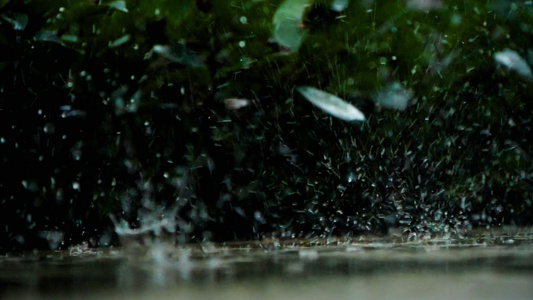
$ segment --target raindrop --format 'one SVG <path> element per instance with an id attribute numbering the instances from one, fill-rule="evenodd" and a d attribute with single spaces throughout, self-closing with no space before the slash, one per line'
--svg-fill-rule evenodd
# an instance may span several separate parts
<path id="1" fill-rule="evenodd" d="M 25 242 L 25 238 L 21 235 L 17 235 L 15 238 L 16 241 L 20 244 L 24 244 Z"/>
<path id="2" fill-rule="evenodd" d="M 71 150 L 71 154 L 74 159 L 74 160 L 79 161 L 81 159 L 82 153 L 81 148 L 78 148 L 81 146 L 76 146 L 75 148 Z"/>
<path id="3" fill-rule="evenodd" d="M 154 45 L 152 49 L 147 53 L 145 55 L 145 59 L 150 59 L 153 55 L 155 53 L 168 60 L 188 66 L 193 67 L 200 67 L 204 66 L 204 58 L 200 56 L 195 52 L 189 50 L 183 42 L 179 42 L 173 46 L 165 45 Z"/>
<path id="4" fill-rule="evenodd" d="M 63 202 L 64 198 L 63 190 L 62 189 L 58 189 L 56 192 L 56 199 L 57 203 L 61 204 Z"/>
<path id="5" fill-rule="evenodd" d="M 395 109 L 402 111 L 406 109 L 408 102 L 413 96 L 413 91 L 404 89 L 402 85 L 397 82 L 395 82 L 385 87 L 385 88 L 377 94 L 376 98 L 376 102 L 380 105 L 384 107 Z"/>
<path id="6" fill-rule="evenodd" d="M 241 16 L 239 20 L 241 24 L 247 24 L 247 20 L 246 16 Z"/>
<path id="7" fill-rule="evenodd" d="M 75 190 L 79 190 L 80 189 L 80 185 L 79 182 L 73 182 L 72 184 L 72 188 Z"/>
<path id="8" fill-rule="evenodd" d="M 456 26 L 460 25 L 462 21 L 462 17 L 458 14 L 456 14 L 456 13 L 452 15 L 450 19 L 450 23 L 454 26 Z"/>
<path id="9" fill-rule="evenodd" d="M 64 233 L 60 231 L 39 231 L 39 236 L 47 241 L 51 249 L 58 249 L 64 238 Z"/>
<path id="10" fill-rule="evenodd" d="M 347 182 L 349 183 L 353 182 L 356 178 L 353 173 L 349 173 L 348 177 L 347 178 Z"/>
<path id="11" fill-rule="evenodd" d="M 47 125 L 46 123 L 43 129 L 44 132 L 48 134 L 53 134 L 55 131 L 55 125 L 51 123 L 47 123 Z"/>
<path id="12" fill-rule="evenodd" d="M 237 110 L 242 108 L 248 106 L 250 102 L 248 99 L 230 98 L 231 99 L 226 99 L 224 102 L 226 109 L 231 110 Z"/>
<path id="13" fill-rule="evenodd" d="M 261 212 L 259 211 L 255 211 L 254 216 L 255 220 L 260 223 L 263 224 L 265 223 L 265 221 L 263 217 Z"/>
<path id="14" fill-rule="evenodd" d="M 111 48 L 115 48 L 120 46 L 128 42 L 130 39 L 131 38 L 129 34 L 127 34 L 113 41 L 109 41 L 108 43 L 108 47 Z"/>

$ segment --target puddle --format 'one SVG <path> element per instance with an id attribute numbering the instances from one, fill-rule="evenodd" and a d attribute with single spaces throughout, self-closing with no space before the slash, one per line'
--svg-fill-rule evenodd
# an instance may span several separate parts
<path id="1" fill-rule="evenodd" d="M 160 242 L 148 246 L 107 249 L 91 249 L 81 246 L 65 251 L 52 251 L 28 253 L 12 253 L 0 258 L 0 295 L 2 299 L 145 299 L 149 297 L 156 299 L 322 299 L 329 297 L 339 299 L 533 299 L 533 230 L 515 230 L 511 232 L 480 232 L 458 239 L 437 239 L 406 241 L 398 237 L 293 241 L 279 241 L 271 240 L 258 242 L 196 245 L 177 247 Z"/>

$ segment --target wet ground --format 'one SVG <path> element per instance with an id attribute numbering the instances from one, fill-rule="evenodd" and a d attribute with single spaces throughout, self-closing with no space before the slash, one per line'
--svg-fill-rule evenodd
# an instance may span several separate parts
<path id="1" fill-rule="evenodd" d="M 329 299 L 533 299 L 533 229 L 513 229 L 470 233 L 459 238 L 408 239 L 397 236 L 382 238 L 369 237 L 321 240 L 285 241 L 270 240 L 258 242 L 222 244 L 209 244 L 177 247 L 161 242 L 155 242 L 149 246 L 133 246 L 111 249 L 89 249 L 82 245 L 68 250 L 25 253 L 13 253 L 0 257 L 0 299 Z"/>

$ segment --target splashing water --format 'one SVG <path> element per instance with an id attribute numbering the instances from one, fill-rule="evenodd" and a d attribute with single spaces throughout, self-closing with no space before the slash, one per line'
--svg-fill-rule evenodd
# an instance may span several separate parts
<path id="1" fill-rule="evenodd" d="M 358 295 L 367 295 L 360 298 L 398 299 L 449 299 L 450 294 L 459 299 L 529 299 L 532 292 L 531 281 L 533 236 L 530 229 L 499 232 L 494 230 L 475 233 L 456 239 L 445 238 L 421 239 L 409 241 L 401 237 L 360 237 L 352 239 L 268 240 L 244 243 L 189 245 L 179 247 L 157 240 L 143 253 L 129 253 L 125 250 L 97 249 L 88 252 L 84 244 L 66 251 L 23 253 L 0 257 L 0 283 L 3 299 L 39 298 L 52 299 L 144 299 L 148 296 L 164 299 L 253 299 L 260 293 L 262 299 L 279 299 L 280 294 L 292 299 L 314 299 L 335 295 L 336 299 L 352 299 Z"/>

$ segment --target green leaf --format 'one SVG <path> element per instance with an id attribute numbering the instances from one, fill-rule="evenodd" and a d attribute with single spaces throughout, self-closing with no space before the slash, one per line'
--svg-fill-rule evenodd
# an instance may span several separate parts
<path id="1" fill-rule="evenodd" d="M 127 8 L 126 9 L 126 5 L 125 1 L 115 1 L 113 2 L 107 4 L 107 5 L 112 8 L 123 12 L 127 13 L 129 12 Z"/>
<path id="2" fill-rule="evenodd" d="M 273 40 L 281 46 L 289 49 L 289 51 L 294 52 L 298 50 L 308 30 L 301 28 L 303 15 L 306 8 L 311 4 L 312 0 L 286 0 L 278 9 L 274 15 L 273 20 L 274 29 L 273 36 Z"/>

